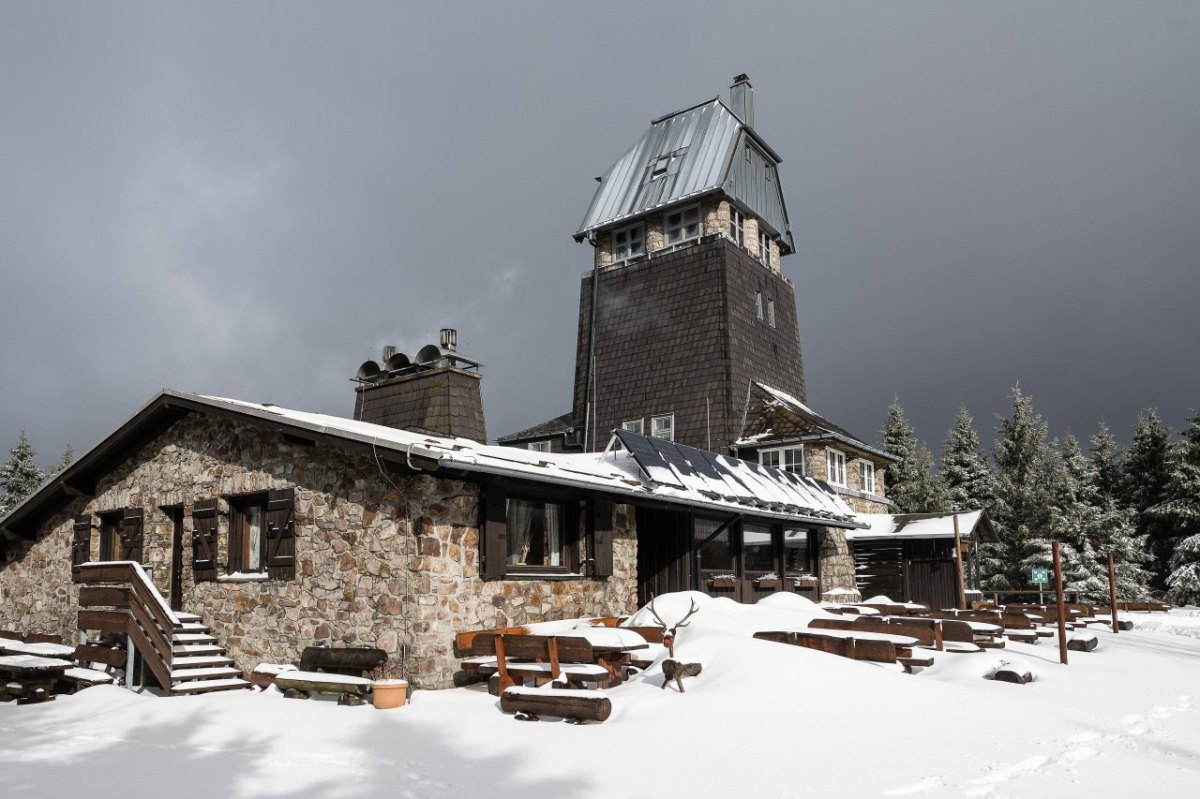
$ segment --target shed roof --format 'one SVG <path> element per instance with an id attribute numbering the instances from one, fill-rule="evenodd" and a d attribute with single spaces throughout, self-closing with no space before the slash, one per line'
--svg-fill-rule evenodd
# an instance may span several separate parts
<path id="1" fill-rule="evenodd" d="M 721 190 L 761 220 L 771 233 L 780 237 L 788 252 L 795 250 L 777 167 L 782 160 L 766 142 L 719 98 L 653 120 L 641 137 L 605 172 L 574 238 L 581 240 L 592 231 Z"/>
<path id="2" fill-rule="evenodd" d="M 100 477 L 149 440 L 189 413 L 215 415 L 287 434 L 367 452 L 398 469 L 499 476 L 560 485 L 621 497 L 628 501 L 650 502 L 848 528 L 861 525 L 843 500 L 817 483 L 805 487 L 805 503 L 783 501 L 772 495 L 780 490 L 758 465 L 727 458 L 729 468 L 745 476 L 740 486 L 717 492 L 691 483 L 681 485 L 646 472 L 628 452 L 582 453 L 546 453 L 408 431 L 330 415 L 293 410 L 270 404 L 191 394 L 165 389 L 118 429 L 0 519 L 0 530 L 28 539 L 35 537 L 37 525 L 73 498 L 93 493 Z M 797 495 L 789 485 L 788 496 Z"/>
<path id="3" fill-rule="evenodd" d="M 945 539 L 954 537 L 954 516 L 958 517 L 959 537 L 966 540 L 996 541 L 996 531 L 984 509 L 954 513 L 880 514 L 858 514 L 858 519 L 868 525 L 868 529 L 859 529 L 846 532 L 847 538 L 851 540 L 914 539 Z"/>

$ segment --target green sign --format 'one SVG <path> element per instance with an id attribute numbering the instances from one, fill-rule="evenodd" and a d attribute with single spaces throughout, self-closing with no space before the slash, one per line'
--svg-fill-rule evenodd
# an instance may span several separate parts
<path id="1" fill-rule="evenodd" d="M 1043 584 L 1048 582 L 1049 574 L 1049 570 L 1045 568 L 1031 568 L 1032 583 Z"/>

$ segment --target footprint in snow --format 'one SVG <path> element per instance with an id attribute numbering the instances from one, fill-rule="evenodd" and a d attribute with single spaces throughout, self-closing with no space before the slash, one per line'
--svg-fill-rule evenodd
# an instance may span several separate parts
<path id="1" fill-rule="evenodd" d="M 890 796 L 902 796 L 921 792 L 944 786 L 945 784 L 939 777 L 931 776 L 923 779 L 913 784 L 883 791 L 881 795 Z"/>
<path id="2" fill-rule="evenodd" d="M 1093 731 L 1084 731 L 1070 736 L 1067 740 L 1068 743 L 1075 744 L 1079 744 L 1097 740 L 1101 737 L 1100 733 Z"/>

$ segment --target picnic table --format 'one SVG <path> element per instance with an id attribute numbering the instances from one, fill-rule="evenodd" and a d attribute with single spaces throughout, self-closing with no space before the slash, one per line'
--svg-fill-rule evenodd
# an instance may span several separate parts
<path id="1" fill-rule="evenodd" d="M 7 675 L 5 689 L 18 697 L 18 704 L 43 701 L 52 697 L 55 684 L 73 664 L 65 660 L 29 654 L 12 654 L 0 656 L 0 674 Z"/>
<path id="2" fill-rule="evenodd" d="M 598 627 L 591 627 L 571 630 L 569 635 L 583 638 L 591 644 L 596 664 L 606 669 L 612 677 L 612 684 L 617 685 L 625 680 L 625 667 L 630 664 L 633 652 L 646 649 L 650 646 L 645 638 L 633 630 L 622 628 Z"/>
<path id="3" fill-rule="evenodd" d="M 68 645 L 42 642 L 38 643 L 27 643 L 19 641 L 0 638 L 0 655 L 30 655 L 49 658 L 72 658 L 76 648 Z"/>

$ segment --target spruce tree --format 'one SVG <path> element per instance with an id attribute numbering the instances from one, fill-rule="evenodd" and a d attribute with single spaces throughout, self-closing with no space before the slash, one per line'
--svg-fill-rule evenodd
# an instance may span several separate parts
<path id="1" fill-rule="evenodd" d="M 964 405 L 956 415 L 954 427 L 947 433 L 941 461 L 940 478 L 946 490 L 946 500 L 949 510 L 957 511 L 987 508 L 993 500 L 992 477 L 988 464 L 980 452 L 979 438 L 973 426 L 973 419 Z"/>
<path id="2" fill-rule="evenodd" d="M 925 445 L 916 439 L 912 425 L 907 420 L 897 398 L 888 408 L 888 417 L 883 431 L 883 449 L 898 459 L 885 468 L 885 483 L 888 496 L 895 504 L 896 511 L 901 513 L 932 512 L 945 510 L 946 504 L 944 492 L 939 480 L 932 474 L 932 456 Z"/>
<path id="3" fill-rule="evenodd" d="M 1105 497 L 1115 501 L 1119 500 L 1123 476 L 1121 464 L 1118 458 L 1116 441 L 1106 423 L 1101 422 L 1097 432 L 1090 438 L 1090 458 L 1097 490 Z"/>
<path id="4" fill-rule="evenodd" d="M 1137 534 L 1137 514 L 1123 505 L 1120 494 L 1124 476 L 1121 461 L 1117 453 L 1115 440 L 1106 424 L 1102 423 L 1090 441 L 1091 476 L 1095 487 L 1093 500 L 1096 504 L 1096 527 L 1099 535 L 1098 552 L 1107 563 L 1107 556 L 1110 552 L 1115 556 L 1118 597 L 1127 601 L 1145 600 L 1149 595 L 1150 574 L 1146 569 L 1151 560 L 1146 548 L 1146 537 Z"/>
<path id="5" fill-rule="evenodd" d="M 1173 551 L 1173 545 L 1163 518 L 1145 513 L 1148 509 L 1166 500 L 1166 486 L 1171 474 L 1168 463 L 1170 431 L 1163 425 L 1154 409 L 1148 409 L 1140 415 L 1135 427 L 1133 440 L 1125 453 L 1122 464 L 1123 473 L 1119 492 L 1124 505 L 1136 513 L 1136 535 L 1147 537 L 1152 562 L 1153 584 L 1159 588 L 1165 588 L 1165 580 L 1170 571 L 1169 561 Z"/>
<path id="6" fill-rule="evenodd" d="M 995 497 L 993 518 L 998 529 L 999 541 L 984 548 L 980 563 L 985 587 L 995 589 L 1018 589 L 1028 584 L 1030 569 L 1035 566 L 1048 566 L 1051 560 L 1049 538 L 1053 497 L 1051 492 L 1052 458 L 1047 442 L 1047 424 L 1034 412 L 1031 398 L 1022 393 L 1018 384 L 1013 388 L 1012 418 L 1001 418 L 993 455 L 995 462 Z"/>
<path id="7" fill-rule="evenodd" d="M 1165 581 L 1169 599 L 1177 603 L 1200 603 L 1200 411 L 1194 411 L 1182 443 L 1172 455 L 1170 474 L 1163 501 L 1146 509 L 1146 515 L 1160 523 L 1164 539 L 1173 545 L 1169 562 L 1170 572 Z"/>
<path id="8" fill-rule="evenodd" d="M 69 442 L 65 447 L 64 451 L 58 463 L 48 472 L 48 476 L 53 476 L 61 473 L 73 462 L 75 458 L 73 450 Z"/>
<path id="9" fill-rule="evenodd" d="M 4 516 L 38 488 L 46 476 L 36 461 L 36 454 L 25 432 L 22 431 L 17 442 L 10 451 L 10 457 L 0 468 L 0 516 Z"/>

